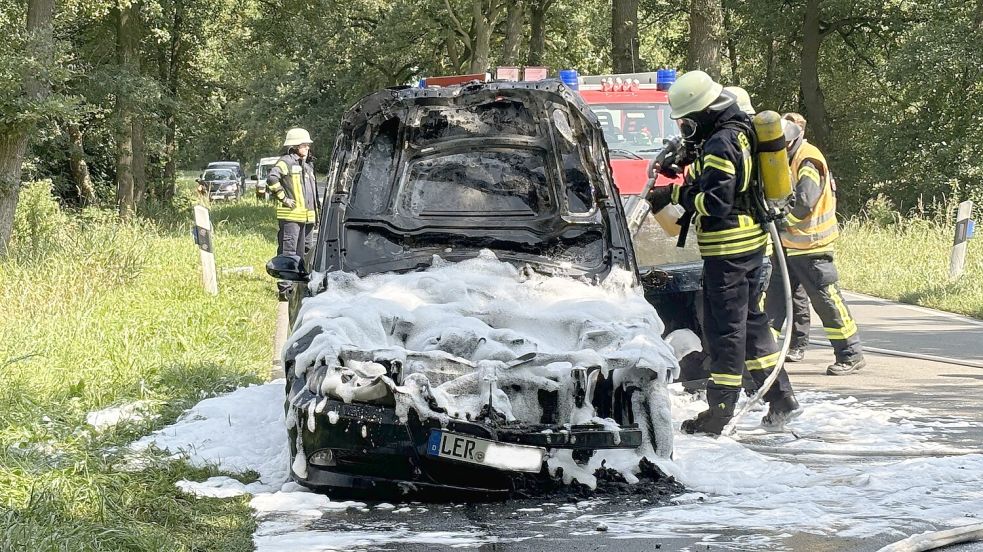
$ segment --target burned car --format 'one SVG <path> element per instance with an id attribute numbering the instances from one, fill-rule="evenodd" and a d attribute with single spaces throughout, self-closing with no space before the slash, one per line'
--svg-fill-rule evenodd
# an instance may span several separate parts
<path id="1" fill-rule="evenodd" d="M 679 374 L 678 352 L 662 339 L 664 324 L 645 298 L 621 204 L 611 178 L 606 149 L 597 120 L 578 95 L 558 82 L 480 83 L 441 89 L 390 89 L 365 97 L 345 115 L 334 149 L 318 239 L 308 268 L 303 259 L 276 256 L 266 267 L 272 276 L 297 282 L 290 307 L 292 329 L 283 351 L 292 478 L 306 486 L 338 495 L 379 496 L 404 493 L 431 498 L 457 495 L 506 496 L 548 478 L 591 485 L 597 468 L 618 469 L 630 483 L 643 458 L 670 457 L 673 444 L 667 384 Z"/>

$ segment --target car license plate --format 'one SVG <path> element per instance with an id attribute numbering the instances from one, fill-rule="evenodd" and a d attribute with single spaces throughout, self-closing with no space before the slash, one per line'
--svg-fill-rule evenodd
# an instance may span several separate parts
<path id="1" fill-rule="evenodd" d="M 476 464 L 503 470 L 531 472 L 536 473 L 540 471 L 545 453 L 543 448 L 499 442 L 437 430 L 431 430 L 426 453 L 431 456 Z"/>

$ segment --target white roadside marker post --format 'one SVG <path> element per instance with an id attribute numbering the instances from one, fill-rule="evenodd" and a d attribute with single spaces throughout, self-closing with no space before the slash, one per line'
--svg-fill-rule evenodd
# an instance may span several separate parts
<path id="1" fill-rule="evenodd" d="M 959 204 L 956 219 L 954 243 L 951 254 L 950 269 L 950 279 L 955 280 L 960 277 L 964 269 L 965 260 L 967 248 L 967 240 L 972 238 L 975 230 L 974 226 L 974 222 L 971 218 L 973 205 L 973 201 L 965 201 Z"/>
<path id="2" fill-rule="evenodd" d="M 205 292 L 216 296 L 218 292 L 216 271 L 212 241 L 212 227 L 209 215 L 209 211 L 204 205 L 195 205 L 194 210 L 195 225 L 192 232 L 195 242 L 199 248 L 200 259 L 202 264 L 202 278 Z"/>

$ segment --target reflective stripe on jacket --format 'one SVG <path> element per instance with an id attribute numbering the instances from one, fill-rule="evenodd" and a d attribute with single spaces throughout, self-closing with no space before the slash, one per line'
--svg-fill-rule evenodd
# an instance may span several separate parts
<path id="1" fill-rule="evenodd" d="M 831 186 L 827 162 L 819 149 L 807 142 L 803 142 L 796 152 L 790 164 L 791 172 L 796 181 L 794 192 L 795 196 L 795 204 L 792 210 L 786 217 L 787 227 L 781 231 L 782 242 L 789 255 L 825 252 L 832 250 L 832 242 L 839 236 L 835 196 Z"/>
<path id="2" fill-rule="evenodd" d="M 293 154 L 286 154 L 279 159 L 271 170 L 267 179 L 269 191 L 281 202 L 277 207 L 276 211 L 278 219 L 304 223 L 315 223 L 317 216 L 318 202 L 314 171 L 311 163 L 302 163 L 300 158 Z M 292 209 L 283 205 L 282 201 L 287 198 L 294 199 L 295 205 Z"/>
<path id="3" fill-rule="evenodd" d="M 749 117 L 734 105 L 721 115 L 714 133 L 705 141 L 698 157 L 687 169 L 687 185 L 674 185 L 671 201 L 696 214 L 696 226 L 698 246 L 702 257 L 725 258 L 742 256 L 764 250 L 770 242 L 768 235 L 752 217 L 749 194 L 752 171 L 751 143 L 747 134 L 738 127 L 751 128 Z"/>

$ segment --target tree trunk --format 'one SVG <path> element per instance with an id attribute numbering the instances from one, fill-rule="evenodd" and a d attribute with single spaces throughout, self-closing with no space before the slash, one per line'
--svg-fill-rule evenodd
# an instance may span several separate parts
<path id="1" fill-rule="evenodd" d="M 117 160 L 116 164 L 117 196 L 117 205 L 120 217 L 129 218 L 135 212 L 133 161 L 133 136 L 134 108 L 131 89 L 138 73 L 134 70 L 136 54 L 136 7 L 132 4 L 124 8 L 115 10 L 117 22 L 117 58 L 120 76 L 116 102 L 117 134 L 116 140 Z"/>
<path id="2" fill-rule="evenodd" d="M 501 64 L 508 66 L 512 66 L 518 64 L 518 55 L 522 40 L 524 27 L 524 5 L 521 3 L 516 3 L 510 6 L 506 26 L 506 36 L 502 48 Z"/>
<path id="3" fill-rule="evenodd" d="M 772 105 L 775 74 L 776 43 L 770 32 L 766 33 L 762 40 L 767 52 L 766 57 L 766 66 L 763 90 L 766 93 L 765 98 L 769 101 L 768 105 Z"/>
<path id="4" fill-rule="evenodd" d="M 26 152 L 28 141 L 28 133 L 21 130 L 5 131 L 0 134 L 0 258 L 5 258 L 12 231 L 15 210 L 18 202 L 23 158 Z"/>
<path id="5" fill-rule="evenodd" d="M 162 188 L 160 194 L 160 199 L 164 201 L 170 201 L 175 196 L 177 175 L 176 166 L 177 147 L 176 134 L 176 117 L 173 113 L 169 113 L 165 118 L 165 136 L 164 153 L 165 161 L 162 178 Z"/>
<path id="6" fill-rule="evenodd" d="M 530 4 L 530 33 L 529 50 L 526 65 L 531 66 L 542 66 L 545 53 L 546 14 L 554 0 L 532 0 Z"/>
<path id="7" fill-rule="evenodd" d="M 71 143 L 70 156 L 70 165 L 72 176 L 78 192 L 82 205 L 88 205 L 95 202 L 95 192 L 85 157 L 83 141 L 83 135 L 79 126 L 77 123 L 68 123 L 67 128 Z"/>
<path id="8" fill-rule="evenodd" d="M 14 215 L 19 197 L 22 173 L 22 163 L 27 150 L 28 141 L 35 127 L 32 123 L 11 127 L 0 127 L 0 257 L 6 256 L 12 230 Z M 28 36 L 25 55 L 49 64 L 54 58 L 53 29 L 54 0 L 29 0 L 26 25 Z M 36 101 L 45 99 L 50 92 L 50 86 L 47 79 L 37 73 L 31 72 L 23 75 L 23 94 L 29 99 Z"/>
<path id="9" fill-rule="evenodd" d="M 738 72 L 739 67 L 738 63 L 737 44 L 733 22 L 733 16 L 731 10 L 723 8 L 723 16 L 724 28 L 726 35 L 726 43 L 728 58 L 730 66 L 730 79 L 733 85 L 740 85 L 740 80 Z"/>
<path id="10" fill-rule="evenodd" d="M 139 207 L 143 205 L 145 198 L 147 181 L 146 168 L 146 154 L 144 130 L 144 121 L 142 116 L 135 114 L 132 121 L 133 153 L 134 200 L 134 205 Z"/>
<path id="11" fill-rule="evenodd" d="M 161 65 L 167 69 L 164 80 L 168 100 L 164 107 L 164 121 L 165 131 L 163 180 L 160 198 L 166 201 L 173 199 L 176 188 L 176 157 L 178 152 L 177 141 L 177 116 L 178 92 L 180 80 L 180 74 L 184 61 L 184 54 L 186 47 L 185 34 L 185 7 L 184 0 L 174 0 L 174 13 L 170 30 L 170 42 L 167 63 Z"/>
<path id="12" fill-rule="evenodd" d="M 471 28 L 472 48 L 472 54 L 469 73 L 482 73 L 488 71 L 489 67 L 491 38 L 501 7 L 498 0 L 473 0 L 472 9 L 472 24 Z"/>
<path id="13" fill-rule="evenodd" d="M 689 32 L 689 45 L 687 55 L 687 68 L 691 70 L 698 69 L 707 73 L 716 80 L 720 78 L 720 55 L 723 38 L 723 13 L 721 0 L 691 0 L 690 5 Z"/>
<path id="14" fill-rule="evenodd" d="M 611 60 L 613 73 L 629 73 L 638 72 L 643 70 L 638 50 L 639 43 L 638 34 L 638 0 L 613 0 L 612 5 L 611 35 L 612 41 Z"/>
<path id="15" fill-rule="evenodd" d="M 803 28 L 803 42 L 801 62 L 800 85 L 806 118 L 813 134 L 812 141 L 823 150 L 831 143 L 831 130 L 819 79 L 819 56 L 822 39 L 820 31 L 820 0 L 807 0 Z"/>

